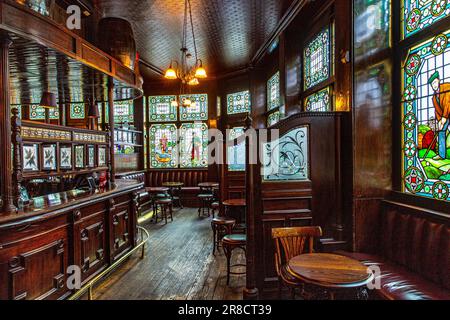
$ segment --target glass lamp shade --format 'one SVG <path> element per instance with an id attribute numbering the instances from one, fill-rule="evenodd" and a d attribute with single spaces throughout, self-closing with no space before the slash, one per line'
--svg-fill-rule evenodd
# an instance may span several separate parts
<path id="1" fill-rule="evenodd" d="M 207 73 L 205 69 L 201 66 L 200 67 L 196 69 L 195 77 L 199 79 L 202 79 L 207 78 Z"/>
<path id="2" fill-rule="evenodd" d="M 193 86 L 199 85 L 199 82 L 197 78 L 195 78 L 191 79 L 188 83 L 188 85 Z"/>
<path id="3" fill-rule="evenodd" d="M 176 71 L 171 67 L 170 66 L 168 70 L 167 68 L 165 75 L 165 78 L 168 79 L 172 80 L 177 79 Z"/>
<path id="4" fill-rule="evenodd" d="M 40 106 L 47 109 L 56 108 L 58 107 L 56 99 L 56 95 L 50 92 L 43 92 L 43 94 L 40 102 Z"/>

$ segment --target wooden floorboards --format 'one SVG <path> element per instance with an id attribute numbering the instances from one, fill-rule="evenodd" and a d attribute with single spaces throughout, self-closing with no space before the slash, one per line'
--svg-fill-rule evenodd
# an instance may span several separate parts
<path id="1" fill-rule="evenodd" d="M 242 299 L 242 294 L 245 284 L 245 275 L 231 276 L 230 286 L 226 286 L 226 261 L 222 252 L 213 257 L 212 252 L 212 233 L 210 224 L 211 218 L 198 219 L 197 209 L 185 209 L 174 212 L 174 222 L 170 222 L 166 225 L 162 222 L 155 225 L 149 222 L 144 225 L 150 234 L 149 244 L 146 249 L 145 258 L 141 260 L 138 253 L 121 266 L 106 280 L 97 287 L 94 292 L 94 299 L 101 300 L 229 300 L 237 300 Z M 243 262 L 245 258 L 241 252 L 235 251 L 233 258 L 239 262 Z"/>

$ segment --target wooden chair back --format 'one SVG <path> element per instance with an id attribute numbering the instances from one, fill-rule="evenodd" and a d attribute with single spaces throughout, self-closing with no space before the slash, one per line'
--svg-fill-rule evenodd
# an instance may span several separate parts
<path id="1" fill-rule="evenodd" d="M 287 264 L 290 259 L 296 256 L 306 253 L 305 250 L 308 250 L 307 253 L 314 253 L 314 240 L 322 236 L 322 229 L 318 226 L 312 226 L 310 227 L 276 228 L 272 229 L 272 237 L 275 242 L 275 264 L 278 275 L 280 274 L 280 268 L 283 264 Z"/>

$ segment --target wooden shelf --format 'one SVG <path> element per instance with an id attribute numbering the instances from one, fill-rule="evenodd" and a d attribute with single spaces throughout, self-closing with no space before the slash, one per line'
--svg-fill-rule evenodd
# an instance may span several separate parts
<path id="1" fill-rule="evenodd" d="M 40 179 L 48 177 L 56 177 L 61 176 L 70 175 L 91 174 L 89 173 L 108 171 L 108 167 L 101 167 L 97 168 L 87 169 L 73 170 L 69 170 L 65 171 L 63 170 L 57 171 L 41 172 L 24 172 L 23 175 L 23 179 Z"/>

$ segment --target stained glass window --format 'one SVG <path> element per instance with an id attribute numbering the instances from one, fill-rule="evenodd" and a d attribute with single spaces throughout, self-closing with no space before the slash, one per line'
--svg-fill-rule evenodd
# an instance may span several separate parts
<path id="1" fill-rule="evenodd" d="M 150 167 L 155 169 L 168 168 L 176 168 L 178 164 L 177 135 L 177 127 L 173 124 L 155 124 L 150 127 L 149 141 L 150 145 Z"/>
<path id="2" fill-rule="evenodd" d="M 238 143 L 237 138 L 245 134 L 243 127 L 237 127 L 226 131 L 228 132 L 228 139 L 230 142 L 233 141 L 233 145 L 228 146 L 227 157 L 228 171 L 245 171 L 246 153 L 246 145 L 245 141 Z"/>
<path id="3" fill-rule="evenodd" d="M 14 108 L 18 109 L 18 117 L 21 118 L 22 118 L 22 106 L 20 105 L 11 105 L 11 113 Z M 12 117 L 12 112 L 11 115 Z"/>
<path id="4" fill-rule="evenodd" d="M 315 36 L 306 46 L 304 52 L 304 76 L 305 90 L 309 89 L 328 79 L 331 75 L 332 64 L 331 53 L 332 40 L 330 27 L 327 28 Z"/>
<path id="5" fill-rule="evenodd" d="M 30 120 L 45 120 L 45 108 L 42 107 L 38 104 L 32 104 L 34 105 L 30 105 Z M 53 108 L 49 110 L 49 118 L 53 120 L 55 120 L 59 119 L 59 112 L 58 108 Z"/>
<path id="6" fill-rule="evenodd" d="M 248 91 L 242 91 L 244 92 L 239 92 L 227 95 L 227 113 L 231 115 L 232 114 L 248 113 L 251 111 L 251 107 L 250 92 Z"/>
<path id="7" fill-rule="evenodd" d="M 279 122 L 281 117 L 281 115 L 280 111 L 276 111 L 272 113 L 268 116 L 268 127 L 272 126 Z"/>
<path id="8" fill-rule="evenodd" d="M 449 31 L 431 38 L 410 49 L 402 70 L 403 76 L 403 93 L 402 97 L 403 117 L 403 167 L 404 191 L 421 196 L 433 198 L 440 200 L 449 200 L 450 170 L 450 138 L 448 134 L 449 130 L 450 106 L 450 56 Z"/>
<path id="9" fill-rule="evenodd" d="M 276 74 L 271 77 L 268 81 L 267 86 L 267 108 L 269 111 L 279 107 L 280 105 L 280 74 L 278 71 Z"/>
<path id="10" fill-rule="evenodd" d="M 74 103 L 70 104 L 70 119 L 85 119 L 85 104 L 83 103 Z"/>
<path id="11" fill-rule="evenodd" d="M 354 28 L 355 32 L 354 41 L 354 47 L 356 60 L 372 55 L 381 50 L 390 46 L 390 10 L 391 0 L 354 0 Z"/>
<path id="12" fill-rule="evenodd" d="M 176 101 L 176 96 L 173 95 L 169 96 L 149 96 L 149 108 L 150 122 L 170 122 L 177 121 L 177 107 L 171 105 L 172 101 Z"/>
<path id="13" fill-rule="evenodd" d="M 408 37 L 430 26 L 445 17 L 450 15 L 450 1 L 446 0 L 402 0 L 402 6 L 403 38 Z"/>
<path id="14" fill-rule="evenodd" d="M 207 167 L 208 163 L 208 128 L 206 124 L 202 123 L 191 123 L 187 124 L 183 124 L 180 129 L 180 141 L 179 145 L 180 151 L 180 168 L 190 168 Z"/>
<path id="15" fill-rule="evenodd" d="M 181 106 L 179 109 L 180 111 L 180 121 L 189 121 L 208 120 L 208 94 L 194 94 L 192 95 L 180 95 L 180 100 L 182 105 L 186 99 L 190 99 L 190 101 L 195 104 L 188 107 Z"/>
<path id="16" fill-rule="evenodd" d="M 121 124 L 124 123 L 133 123 L 134 121 L 134 106 L 133 101 L 116 101 L 114 104 L 114 115 L 115 123 Z"/>
<path id="17" fill-rule="evenodd" d="M 308 153 L 308 127 L 300 127 L 289 132 L 276 141 L 264 144 L 263 162 L 262 167 L 264 180 L 273 181 L 294 180 L 299 181 L 308 179 L 309 156 Z"/>
<path id="18" fill-rule="evenodd" d="M 330 87 L 328 87 L 315 93 L 309 96 L 305 99 L 305 109 L 306 111 L 315 112 L 322 112 L 331 111 L 331 91 Z"/>

